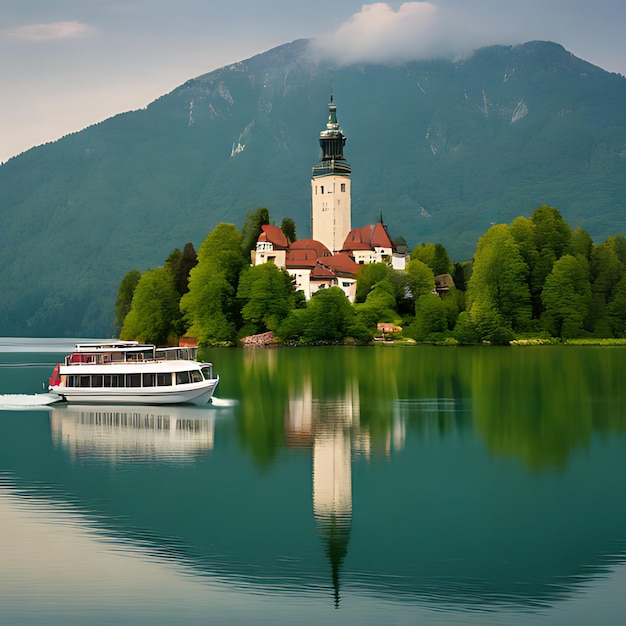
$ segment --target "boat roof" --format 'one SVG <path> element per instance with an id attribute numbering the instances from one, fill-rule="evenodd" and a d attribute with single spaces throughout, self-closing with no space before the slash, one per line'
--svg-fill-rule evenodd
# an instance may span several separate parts
<path id="1" fill-rule="evenodd" d="M 157 347 L 153 344 L 143 344 L 136 341 L 119 341 L 83 343 L 76 344 L 75 351 L 80 353 L 87 352 L 91 353 L 98 352 L 109 352 L 111 351 L 126 352 L 146 351 L 145 350 L 164 352 L 162 351 L 189 350 L 196 350 L 192 347 Z"/>
<path id="2" fill-rule="evenodd" d="M 113 350 L 135 350 L 148 348 L 153 349 L 154 345 L 140 344 L 136 341 L 112 341 L 81 343 L 76 344 L 75 351 L 80 352 L 108 351 Z"/>

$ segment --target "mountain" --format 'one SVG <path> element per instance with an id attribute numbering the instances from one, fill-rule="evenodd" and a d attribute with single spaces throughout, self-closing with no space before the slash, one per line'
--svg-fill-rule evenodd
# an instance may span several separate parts
<path id="1" fill-rule="evenodd" d="M 471 257 L 478 238 L 494 223 L 507 222 L 545 203 L 557 207 L 572 227 L 582 225 L 597 242 L 626 228 L 626 79 L 578 59 L 557 44 L 544 42 L 482 48 L 463 61 L 429 60 L 396 66 L 364 65 L 343 67 L 313 60 L 306 40 L 299 40 L 191 80 L 141 110 L 121 114 L 55 142 L 32 149 L 0 166 L 0 294 L 0 322 L 3 334 L 39 336 L 110 336 L 114 302 L 120 279 L 130 269 L 144 270 L 161 264 L 170 252 L 190 241 L 197 246 L 221 220 L 242 226 L 247 211 L 265 205 L 276 223 L 286 216 L 295 218 L 300 238 L 310 234 L 310 175 L 318 157 L 318 133 L 325 127 L 328 102 L 332 84 L 341 127 L 347 137 L 345 154 L 352 167 L 352 225 L 372 223 L 381 213 L 392 237 L 403 235 L 411 247 L 423 241 L 444 243 L 454 261 Z"/>

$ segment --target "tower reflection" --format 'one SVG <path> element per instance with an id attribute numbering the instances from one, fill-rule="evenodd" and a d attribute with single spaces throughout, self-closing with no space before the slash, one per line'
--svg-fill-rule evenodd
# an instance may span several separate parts
<path id="1" fill-rule="evenodd" d="M 325 553 L 330 563 L 335 607 L 340 607 L 340 573 L 343 562 L 347 555 L 352 523 L 352 486 L 351 463 L 352 451 L 356 449 L 369 455 L 369 434 L 361 430 L 358 386 L 355 380 L 347 386 L 344 395 L 333 401 L 319 401 L 313 397 L 310 379 L 308 378 L 300 395 L 290 400 L 285 427 L 288 442 L 298 445 L 310 440 L 312 450 L 313 511 L 317 532 L 323 544 Z"/>

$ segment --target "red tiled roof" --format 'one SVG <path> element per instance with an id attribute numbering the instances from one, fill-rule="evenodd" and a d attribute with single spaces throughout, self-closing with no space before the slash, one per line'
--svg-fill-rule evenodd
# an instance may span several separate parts
<path id="1" fill-rule="evenodd" d="M 356 263 L 344 252 L 334 254 L 330 257 L 326 257 L 318 259 L 318 263 L 335 272 L 346 274 L 356 275 L 360 267 L 357 263 Z"/>
<path id="2" fill-rule="evenodd" d="M 316 240 L 308 238 L 309 239 L 304 239 L 298 240 L 289 245 L 291 250 L 314 250 L 318 257 L 330 256 L 331 254 L 327 247 L 322 243 Z"/>
<path id="3" fill-rule="evenodd" d="M 382 223 L 379 222 L 373 225 L 369 225 L 351 230 L 345 240 L 342 250 L 346 251 L 357 250 L 372 250 L 377 247 L 388 248 L 392 248 L 392 244 L 386 231 Z"/>
<path id="4" fill-rule="evenodd" d="M 297 268 L 313 268 L 317 261 L 318 256 L 317 251 L 306 249 L 294 249 L 292 245 L 287 251 L 285 263 L 286 268 L 296 269 Z"/>
<path id="5" fill-rule="evenodd" d="M 310 280 L 320 280 L 333 279 L 336 277 L 334 272 L 331 270 L 318 263 L 311 271 L 310 276 Z"/>
<path id="6" fill-rule="evenodd" d="M 289 244 L 287 237 L 279 227 L 272 225 L 262 225 L 262 232 L 258 239 L 261 242 L 271 242 L 275 248 L 284 249 L 288 248 Z"/>

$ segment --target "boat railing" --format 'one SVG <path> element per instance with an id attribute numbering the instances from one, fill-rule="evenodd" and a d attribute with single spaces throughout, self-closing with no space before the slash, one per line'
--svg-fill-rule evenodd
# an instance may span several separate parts
<path id="1" fill-rule="evenodd" d="M 135 351 L 127 350 L 97 353 L 77 352 L 71 354 L 65 357 L 65 365 L 101 365 L 127 363 L 146 363 L 157 362 L 167 360 L 196 360 L 197 349 L 192 347 L 185 347 L 183 348 L 158 348 L 155 350 L 149 350 Z"/>

